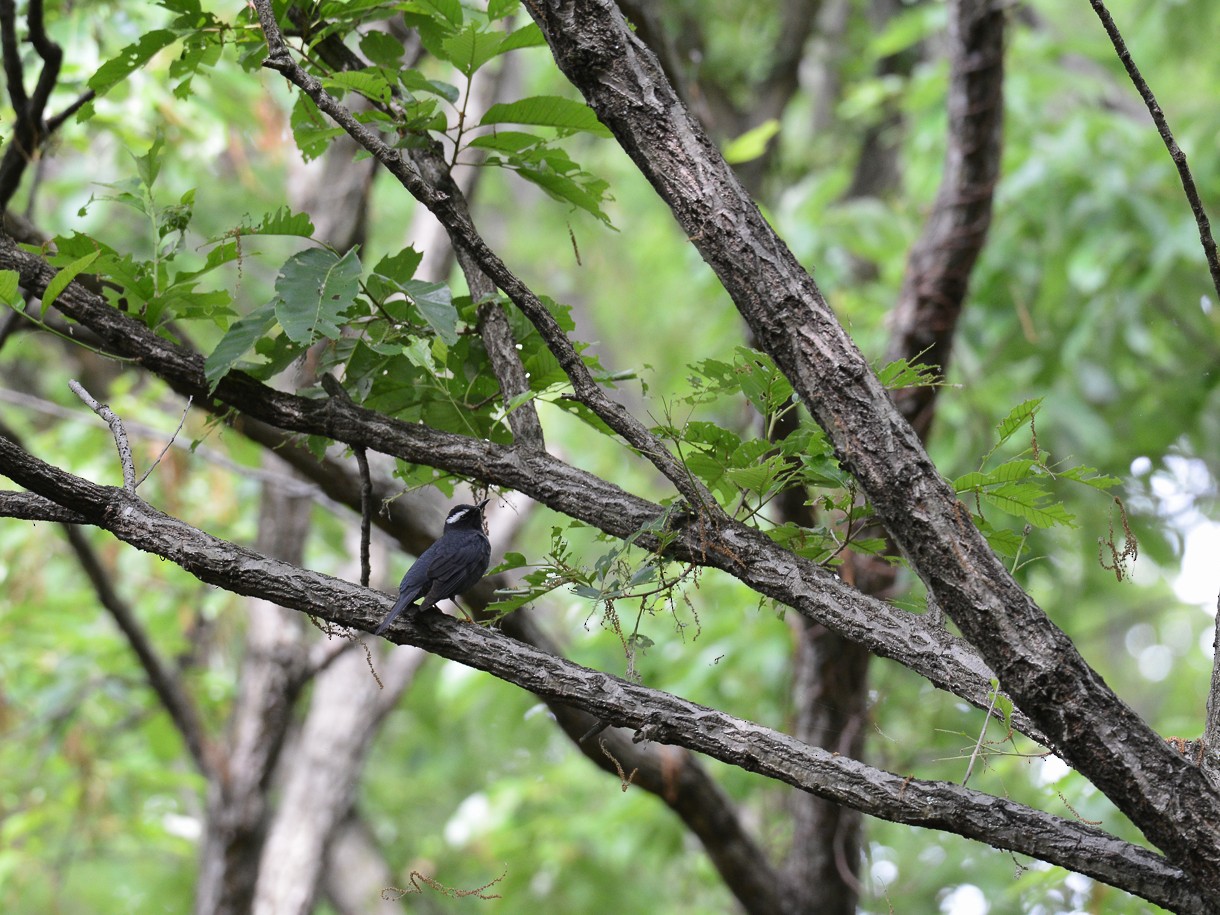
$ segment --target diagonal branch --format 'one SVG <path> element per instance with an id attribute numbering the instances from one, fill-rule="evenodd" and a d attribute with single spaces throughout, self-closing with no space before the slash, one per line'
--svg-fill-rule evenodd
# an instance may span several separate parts
<path id="1" fill-rule="evenodd" d="M 1002 685 L 1049 736 L 1059 754 L 1105 793 L 1154 843 L 1206 885 L 1220 885 L 1220 796 L 1195 766 L 1177 754 L 1091 669 L 1068 638 L 1018 585 L 987 544 L 854 343 L 832 313 L 815 282 L 760 213 L 702 128 L 690 117 L 653 56 L 630 31 L 612 0 L 526 0 L 525 6 L 541 28 L 558 64 L 668 205 L 684 230 L 720 279 L 762 347 L 770 354 L 831 440 L 842 465 L 852 473 L 897 544 L 933 596 L 998 675 Z M 969 28 L 992 9 L 992 0 L 959 0 L 953 12 Z"/>
<path id="2" fill-rule="evenodd" d="M 438 614 L 419 614 L 394 629 L 396 638 L 584 711 L 604 721 L 635 730 L 636 738 L 681 746 L 894 822 L 948 831 L 1063 866 L 1181 912 L 1216 912 L 1216 904 L 1203 896 L 1184 872 L 1151 851 L 1122 841 L 1098 829 L 950 783 L 905 778 L 805 744 L 779 732 L 660 691 L 577 665 L 497 633 Z M 162 513 L 122 489 L 97 485 L 47 464 L 0 437 L 0 472 L 25 488 L 77 512 L 126 543 L 174 562 L 205 582 L 344 625 L 370 629 L 390 607 L 388 596 L 272 558 L 214 537 Z"/>
<path id="3" fill-rule="evenodd" d="M 1220 298 L 1220 256 L 1217 251 L 1217 245 L 1197 187 L 1188 165 L 1185 153 L 1176 142 L 1163 111 L 1135 63 L 1115 22 L 1102 0 L 1090 0 L 1092 6 L 1100 20 L 1119 58 L 1144 102 L 1165 145 L 1177 169 L 1184 192 L 1195 219 L 1200 239 L 1216 293 Z"/>
<path id="4" fill-rule="evenodd" d="M 969 644 L 922 618 L 877 599 L 864 596 L 827 569 L 785 550 L 763 533 L 731 519 L 691 521 L 545 453 L 511 448 L 392 419 L 334 397 L 322 402 L 277 391 L 240 372 L 230 372 L 210 394 L 200 355 L 161 337 L 74 281 L 56 299 L 56 309 L 94 331 L 114 353 L 134 360 L 209 411 L 223 415 L 235 407 L 249 417 L 286 431 L 320 435 L 351 446 L 362 446 L 413 463 L 435 467 L 522 492 L 553 509 L 622 539 L 634 535 L 642 549 L 661 549 L 661 542 L 650 531 L 662 516 L 671 519 L 677 537 L 665 547 L 674 559 L 719 568 L 763 594 L 867 647 L 873 653 L 899 661 L 936 685 L 983 709 L 989 707 L 992 673 Z M 42 258 L 22 251 L 0 234 L 0 269 L 16 269 L 26 290 L 40 296 L 55 272 Z M 1047 746 L 1045 735 L 1022 712 L 1014 714 L 1014 727 Z"/>
<path id="5" fill-rule="evenodd" d="M 506 410 L 514 399 L 529 392 L 529 386 L 512 331 L 497 299 L 495 285 L 463 247 L 453 246 L 473 300 L 478 304 L 478 326 L 494 373 L 501 388 L 502 399 Z M 406 152 L 419 175 L 439 194 L 448 198 L 455 210 L 471 222 L 469 206 L 464 192 L 455 179 L 438 142 L 430 140 L 418 146 L 413 144 Z M 545 449 L 544 436 L 534 403 L 527 399 L 506 416 L 516 444 L 536 450 Z M 366 66 L 367 62 L 345 45 L 338 35 L 331 33 L 313 44 L 313 53 L 335 70 L 355 70 Z M 315 32 L 318 26 L 310 21 L 308 11 L 295 2 L 287 11 L 290 18 L 306 35 Z M 401 114 L 390 103 L 374 105 L 393 117 Z M 399 98 L 396 88 L 392 97 Z"/>
<path id="6" fill-rule="evenodd" d="M 34 90 L 27 95 L 24 85 L 24 74 L 17 43 L 15 22 L 16 12 L 13 0 L 0 0 L 0 49 L 3 55 L 3 64 L 15 115 L 15 122 L 10 139 L 0 160 L 0 209 L 7 208 L 28 165 L 33 162 L 41 146 L 46 142 L 54 128 L 64 123 L 61 115 L 52 126 L 44 120 L 45 108 L 58 81 L 62 60 L 62 49 L 47 36 L 44 23 L 42 0 L 30 0 L 27 15 L 29 39 L 43 62 Z"/>
<path id="7" fill-rule="evenodd" d="M 706 511 L 716 511 L 716 503 L 708 491 L 656 437 L 621 405 L 607 396 L 557 321 L 539 298 L 496 255 L 477 232 L 464 208 L 455 204 L 454 198 L 431 185 L 401 151 L 386 143 L 375 131 L 358 121 L 353 114 L 324 89 L 321 82 L 299 66 L 291 56 L 278 25 L 270 0 L 256 0 L 255 4 L 270 50 L 263 66 L 275 70 L 300 89 L 381 164 L 446 227 L 456 251 L 466 251 L 487 277 L 497 285 L 530 320 L 573 384 L 575 397 L 656 467 L 691 504 Z"/>

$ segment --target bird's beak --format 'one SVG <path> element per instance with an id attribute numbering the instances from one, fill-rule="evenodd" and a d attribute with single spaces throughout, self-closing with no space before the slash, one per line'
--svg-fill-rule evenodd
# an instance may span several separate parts
<path id="1" fill-rule="evenodd" d="M 493 500 L 491 498 L 487 498 L 477 503 L 476 508 L 482 513 L 487 505 Z"/>

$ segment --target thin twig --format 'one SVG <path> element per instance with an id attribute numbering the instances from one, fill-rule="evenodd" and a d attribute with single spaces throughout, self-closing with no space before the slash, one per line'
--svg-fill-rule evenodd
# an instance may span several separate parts
<path id="1" fill-rule="evenodd" d="M 172 446 L 183 426 L 193 400 L 193 396 L 188 396 L 187 403 L 180 420 L 178 426 L 152 464 L 135 485 L 137 489 L 149 476 L 161 461 Z"/>
<path id="2" fill-rule="evenodd" d="M 966 785 L 972 773 L 976 761 L 984 741 L 987 728 L 990 723 L 993 710 L 999 695 L 998 684 L 993 690 L 990 704 L 987 710 L 979 737 L 969 760 L 965 774 L 963 778 L 962 785 Z"/>
<path id="3" fill-rule="evenodd" d="M 457 211 L 451 196 L 438 190 L 396 150 L 327 92 L 320 81 L 296 64 L 286 44 L 269 0 L 254 0 L 268 44 L 268 55 L 262 66 L 277 71 L 304 92 L 322 110 L 387 169 L 415 198 L 427 207 L 446 228 L 456 249 L 466 249 L 482 270 L 528 318 L 572 382 L 576 396 L 625 441 L 653 464 L 697 511 L 716 511 L 716 502 L 703 484 L 691 478 L 685 467 L 621 404 L 606 395 L 557 321 L 536 294 L 505 265 L 476 230 L 467 214 Z"/>
<path id="4" fill-rule="evenodd" d="M 1099 18 L 1129 76 L 1144 102 L 1178 171 L 1184 192 L 1194 214 L 1206 260 L 1211 274 L 1213 285 L 1220 301 L 1220 258 L 1210 225 L 1184 151 L 1178 146 L 1162 110 L 1151 90 L 1135 63 L 1114 20 L 1102 0 L 1089 0 Z"/>
<path id="5" fill-rule="evenodd" d="M 77 380 L 70 380 L 67 385 L 80 399 L 108 424 L 116 444 L 122 469 L 125 490 L 134 494 L 137 486 L 132 451 L 121 418 L 105 404 L 100 404 Z"/>

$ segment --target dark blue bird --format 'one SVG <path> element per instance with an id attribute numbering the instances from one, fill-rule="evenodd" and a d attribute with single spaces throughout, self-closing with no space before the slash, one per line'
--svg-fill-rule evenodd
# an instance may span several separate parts
<path id="1" fill-rule="evenodd" d="M 475 585 L 486 574 L 490 559 L 490 545 L 484 529 L 483 511 L 491 499 L 486 499 L 475 505 L 459 505 L 450 510 L 446 519 L 442 536 L 421 554 L 402 579 L 398 598 L 390 613 L 374 633 L 381 635 L 399 614 L 422 597 L 419 612 L 429 609 L 442 600 L 451 599 Z"/>

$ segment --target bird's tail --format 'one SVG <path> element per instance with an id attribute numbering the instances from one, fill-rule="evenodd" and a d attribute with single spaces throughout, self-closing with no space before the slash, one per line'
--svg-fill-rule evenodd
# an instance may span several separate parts
<path id="1" fill-rule="evenodd" d="M 410 594 L 401 594 L 389 614 L 383 621 L 375 631 L 375 635 L 381 635 L 392 623 L 412 602 L 409 598 Z"/>

